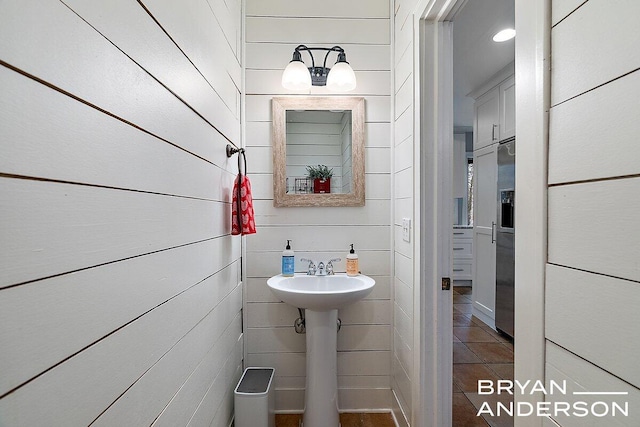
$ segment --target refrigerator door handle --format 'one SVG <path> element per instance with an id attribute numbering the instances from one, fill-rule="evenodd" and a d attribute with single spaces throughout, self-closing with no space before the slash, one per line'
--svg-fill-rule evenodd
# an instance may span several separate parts
<path id="1" fill-rule="evenodd" d="M 491 234 L 491 243 L 493 244 L 495 242 L 494 235 L 494 231 L 496 223 L 492 221 Z"/>

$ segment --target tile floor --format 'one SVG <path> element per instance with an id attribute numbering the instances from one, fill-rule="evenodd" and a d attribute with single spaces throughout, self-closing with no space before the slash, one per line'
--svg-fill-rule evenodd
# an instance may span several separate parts
<path id="1" fill-rule="evenodd" d="M 342 413 L 340 416 L 341 427 L 395 427 L 395 424 L 390 413 Z M 299 427 L 299 423 L 302 418 L 302 414 L 276 414 L 276 427 Z"/>
<path id="2" fill-rule="evenodd" d="M 509 339 L 504 337 L 476 318 L 472 316 L 471 286 L 454 286 L 453 297 L 453 415 L 453 427 L 473 427 L 478 426 L 513 427 L 513 418 L 508 416 L 492 417 L 485 415 L 480 417 L 476 415 L 483 402 L 488 402 L 491 408 L 495 411 L 497 400 L 505 404 L 510 401 L 510 395 L 478 395 L 477 390 L 477 379 L 493 380 L 494 384 L 499 379 L 513 379 L 514 375 L 513 364 L 513 344 Z"/>

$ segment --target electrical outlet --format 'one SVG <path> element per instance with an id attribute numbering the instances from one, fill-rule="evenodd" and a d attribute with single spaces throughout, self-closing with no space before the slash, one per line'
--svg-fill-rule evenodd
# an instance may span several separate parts
<path id="1" fill-rule="evenodd" d="M 411 220 L 410 218 L 403 218 L 402 221 L 402 228 L 403 240 L 407 242 L 410 242 L 410 238 Z"/>

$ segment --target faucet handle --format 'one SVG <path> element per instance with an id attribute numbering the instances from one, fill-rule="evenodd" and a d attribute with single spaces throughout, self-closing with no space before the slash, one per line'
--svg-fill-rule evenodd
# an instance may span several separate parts
<path id="1" fill-rule="evenodd" d="M 334 262 L 338 262 L 342 260 L 339 258 L 335 258 L 333 259 L 332 259 L 327 262 L 326 269 L 327 275 L 333 275 L 334 273 L 333 261 Z"/>
<path id="2" fill-rule="evenodd" d="M 316 271 L 316 267 L 314 262 L 313 261 L 313 260 L 305 258 L 301 258 L 301 261 L 304 262 L 308 262 L 309 264 L 308 268 L 307 275 L 315 275 Z"/>

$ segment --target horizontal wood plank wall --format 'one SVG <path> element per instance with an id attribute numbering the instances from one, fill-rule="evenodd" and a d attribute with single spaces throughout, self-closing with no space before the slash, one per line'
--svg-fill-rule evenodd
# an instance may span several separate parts
<path id="1" fill-rule="evenodd" d="M 287 128 L 286 175 L 289 179 L 289 188 L 293 190 L 295 184 L 294 179 L 307 177 L 307 165 L 325 165 L 331 169 L 333 173 L 331 180 L 331 193 L 342 193 L 343 181 L 343 170 L 344 156 L 342 146 L 344 137 L 343 132 L 346 126 L 341 123 L 313 123 L 314 119 L 310 118 L 306 122 L 294 123 L 288 123 Z M 349 151 L 348 161 L 350 165 L 351 159 Z M 334 117 L 335 121 L 340 117 Z M 323 117 L 316 120 L 323 120 Z"/>
<path id="2" fill-rule="evenodd" d="M 229 426 L 233 416 L 233 390 L 241 373 L 243 352 L 241 266 L 241 239 L 230 235 L 231 191 L 236 170 L 235 160 L 225 158 L 226 143 L 240 144 L 241 46 L 242 13 L 240 0 L 192 0 L 185 2 L 115 0 L 107 4 L 71 0 L 44 2 L 4 2 L 0 9 L 0 105 L 2 137 L 0 141 L 0 336 L 0 424 L 65 426 L 86 425 Z"/>
<path id="3" fill-rule="evenodd" d="M 392 171 L 394 185 L 393 198 L 393 219 L 394 275 L 393 279 L 394 299 L 394 318 L 392 384 L 394 396 L 394 416 L 401 426 L 407 426 L 411 423 L 413 408 L 413 390 L 415 386 L 414 357 L 414 305 L 415 301 L 414 248 L 417 236 L 412 226 L 410 242 L 403 241 L 402 218 L 414 218 L 414 149 L 414 63 L 414 10 L 418 5 L 418 0 L 395 0 L 394 5 L 394 45 L 393 49 L 394 73 L 393 91 L 394 95 L 394 159 Z"/>
<path id="4" fill-rule="evenodd" d="M 640 4 L 631 0 L 623 0 L 612 3 L 600 0 L 579 1 L 553 0 L 552 37 L 552 106 L 550 114 L 548 256 L 545 303 L 546 353 L 546 380 L 567 381 L 570 395 L 552 398 L 572 402 L 572 391 L 591 392 L 627 392 L 625 396 L 597 396 L 598 401 L 629 403 L 630 417 L 588 418 L 592 423 L 627 426 L 637 424 L 640 401 L 640 377 L 636 360 L 640 344 L 639 319 L 636 301 L 640 301 L 640 231 L 635 225 L 640 207 L 637 201 L 640 190 L 640 152 L 636 144 L 638 129 L 636 118 L 640 112 L 637 101 L 640 90 L 640 56 L 637 48 L 640 38 L 632 17 L 640 14 Z M 552 421 L 563 427 L 583 425 L 584 419 L 559 415 Z M 611 36 L 602 38 L 604 32 Z"/>
<path id="5" fill-rule="evenodd" d="M 343 258 L 336 266 L 336 271 L 346 271 L 345 257 L 352 242 L 359 254 L 361 271 L 376 280 L 376 288 L 366 299 L 340 311 L 342 326 L 338 339 L 339 404 L 340 410 L 373 410 L 390 408 L 391 341 L 392 337 L 390 227 L 391 86 L 390 49 L 390 9 L 388 0 L 317 3 L 268 0 L 246 0 L 246 143 L 258 233 L 247 238 L 247 283 L 245 291 L 246 333 L 246 361 L 248 365 L 276 366 L 276 411 L 302 412 L 304 405 L 305 369 L 305 336 L 294 333 L 293 322 L 299 316 L 296 309 L 278 301 L 268 290 L 265 279 L 280 272 L 281 254 L 287 239 L 291 239 L 296 255 L 296 271 L 302 272 L 307 267 L 299 260 L 304 257 L 324 262 L 333 257 Z M 282 71 L 291 58 L 293 50 L 299 44 L 343 47 L 356 74 L 358 86 L 349 96 L 365 96 L 366 203 L 364 207 L 326 208 L 273 208 L 273 175 L 271 140 L 271 97 L 288 93 L 280 84 Z M 312 87 L 311 95 L 330 95 L 325 87 Z"/>

